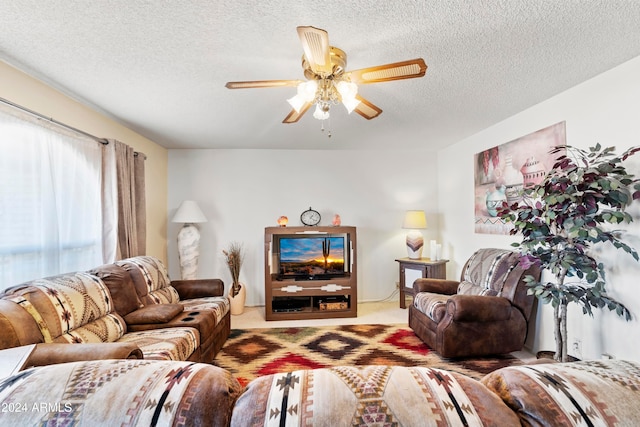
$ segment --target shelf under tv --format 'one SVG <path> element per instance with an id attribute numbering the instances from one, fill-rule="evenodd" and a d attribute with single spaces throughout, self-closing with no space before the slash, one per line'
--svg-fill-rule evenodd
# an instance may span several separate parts
<path id="1" fill-rule="evenodd" d="M 357 280 L 356 227 L 266 227 L 265 233 L 265 320 L 285 320 L 357 317 Z M 279 269 L 280 249 L 277 244 L 291 236 L 345 236 L 344 253 L 340 250 L 336 251 L 344 264 L 344 272 L 323 274 L 316 271 L 312 274 L 294 274 L 284 275 Z"/>

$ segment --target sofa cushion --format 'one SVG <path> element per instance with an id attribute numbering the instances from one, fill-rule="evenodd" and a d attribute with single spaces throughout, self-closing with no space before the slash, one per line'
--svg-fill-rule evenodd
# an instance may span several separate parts
<path id="1" fill-rule="evenodd" d="M 413 305 L 420 311 L 435 322 L 440 322 L 446 313 L 446 303 L 450 296 L 446 295 L 427 292 L 420 292 L 415 295 Z"/>
<path id="2" fill-rule="evenodd" d="M 250 382 L 234 407 L 231 426 L 296 425 L 339 426 L 364 425 L 434 426 L 447 425 L 475 425 L 512 426 L 519 425 L 518 418 L 498 397 L 477 381 L 459 374 L 442 370 L 422 367 L 378 366 L 345 366 L 333 368 L 291 372 L 260 377 Z"/>
<path id="3" fill-rule="evenodd" d="M 480 291 L 488 293 L 490 290 L 492 295 L 500 295 L 500 294 L 509 274 L 518 264 L 518 257 L 516 253 L 508 250 L 494 249 L 483 249 L 474 253 L 468 260 L 462 273 L 462 280 L 476 285 L 480 287 Z"/>
<path id="4" fill-rule="evenodd" d="M 197 298 L 180 301 L 186 311 L 190 311 L 207 310 L 213 312 L 216 321 L 216 325 L 220 323 L 223 317 L 229 312 L 230 306 L 230 300 L 226 297 L 204 297 L 202 298 Z"/>
<path id="5" fill-rule="evenodd" d="M 496 296 L 499 294 L 496 290 L 479 285 L 477 285 L 467 281 L 462 281 L 458 286 L 457 290 L 457 294 L 464 295 L 494 296 Z"/>
<path id="6" fill-rule="evenodd" d="M 115 311 L 121 316 L 125 316 L 143 306 L 137 294 L 132 278 L 129 273 L 123 268 L 114 264 L 107 264 L 88 271 L 89 273 L 100 278 L 109 290 Z"/>
<path id="7" fill-rule="evenodd" d="M 562 425 L 621 425 L 636 426 L 640 420 L 640 363 L 616 360 L 564 363 L 552 363 L 504 368 L 490 373 L 481 380 L 488 388 L 492 390 L 515 412 L 519 415 L 523 425 L 541 426 Z"/>
<path id="8" fill-rule="evenodd" d="M 128 314 L 124 319 L 127 324 L 150 324 L 167 323 L 185 310 L 182 304 L 156 304 L 152 305 L 146 306 Z"/>
<path id="9" fill-rule="evenodd" d="M 139 360 L 105 360 L 68 363 L 36 368 L 20 372 L 4 382 L 0 395 L 0 406 L 13 410 L 0 412 L 0 424 L 7 426 L 60 426 L 64 425 L 85 426 L 148 426 L 152 425 L 165 426 L 189 425 L 194 426 L 224 426 L 229 424 L 232 406 L 241 389 L 239 383 L 226 371 L 210 365 L 190 362 L 170 362 Z"/>
<path id="10" fill-rule="evenodd" d="M 44 338 L 45 342 L 52 342 L 63 334 L 67 334 L 76 329 L 86 325 L 112 313 L 113 307 L 110 293 L 107 287 L 98 277 L 82 272 L 75 272 L 31 281 L 13 289 L 4 297 L 19 304 L 32 315 L 39 327 Z M 109 323 L 118 319 L 113 316 Z"/>
<path id="11" fill-rule="evenodd" d="M 126 342 L 135 343 L 141 350 L 145 359 L 158 360 L 187 360 L 200 345 L 200 337 L 197 329 L 189 327 L 181 327 L 177 328 L 155 329 L 136 332 L 130 332 L 124 335 L 118 342 Z"/>
<path id="12" fill-rule="evenodd" d="M 115 262 L 116 264 L 126 269 L 130 274 L 141 302 L 145 305 L 154 304 L 178 303 L 180 300 L 177 290 L 170 285 L 170 280 L 165 266 L 159 259 L 149 256 L 138 256 Z"/>
<path id="13" fill-rule="evenodd" d="M 122 318 L 116 313 L 110 313 L 84 325 L 68 331 L 59 336 L 54 338 L 52 342 L 59 343 L 110 343 L 118 341 L 127 331 L 126 324 Z"/>

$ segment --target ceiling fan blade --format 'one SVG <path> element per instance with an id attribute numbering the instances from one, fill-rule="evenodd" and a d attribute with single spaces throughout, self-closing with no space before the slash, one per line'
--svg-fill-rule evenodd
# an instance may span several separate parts
<path id="1" fill-rule="evenodd" d="M 327 31 L 309 26 L 300 26 L 296 28 L 301 41 L 305 56 L 313 72 L 317 74 L 331 74 L 332 68 L 330 57 L 330 51 L 329 40 Z"/>
<path id="2" fill-rule="evenodd" d="M 425 75 L 427 66 L 421 57 L 416 59 L 377 66 L 351 71 L 347 73 L 352 83 L 363 84 L 374 83 L 413 78 L 421 77 Z"/>
<path id="3" fill-rule="evenodd" d="M 283 121 L 283 123 L 294 123 L 298 121 L 309 109 L 313 104 L 310 102 L 306 102 L 301 108 L 299 112 L 298 112 L 294 109 L 291 110 L 291 111 L 286 117 Z"/>
<path id="4" fill-rule="evenodd" d="M 225 86 L 230 89 L 256 88 L 279 87 L 296 87 L 298 84 L 304 82 L 301 80 L 263 80 L 261 81 L 247 81 L 227 82 Z"/>
<path id="5" fill-rule="evenodd" d="M 381 109 L 365 99 L 358 95 L 355 96 L 360 102 L 356 107 L 354 111 L 363 117 L 368 120 L 375 118 L 382 113 L 382 109 Z"/>

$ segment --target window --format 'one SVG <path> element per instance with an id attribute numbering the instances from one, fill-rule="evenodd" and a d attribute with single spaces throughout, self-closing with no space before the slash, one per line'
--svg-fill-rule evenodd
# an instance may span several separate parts
<path id="1" fill-rule="evenodd" d="M 0 109 L 0 290 L 33 279 L 71 271 L 86 270 L 100 264 L 102 260 L 102 229 L 101 184 L 102 152 L 101 144 L 89 138 L 68 132 L 45 121 L 36 119 L 22 113 Z"/>

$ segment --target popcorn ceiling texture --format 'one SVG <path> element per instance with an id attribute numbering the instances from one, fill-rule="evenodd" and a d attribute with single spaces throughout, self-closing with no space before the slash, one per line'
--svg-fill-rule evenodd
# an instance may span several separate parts
<path id="1" fill-rule="evenodd" d="M 114 118 L 168 148 L 299 148 L 304 149 L 438 148 L 456 142 L 567 89 L 640 55 L 640 2 L 632 0 L 408 1 L 220 1 L 122 0 L 85 2 L 81 0 L 4 0 L 0 5 L 0 59 Z M 229 90 L 223 86 L 229 80 L 303 79 L 300 63 L 302 51 L 295 29 L 297 25 L 312 25 L 327 30 L 331 44 L 348 52 L 348 70 L 423 57 L 429 67 L 424 78 L 361 86 L 358 93 L 384 110 L 381 116 L 371 121 L 347 113 L 342 106 L 332 108 L 331 126 L 334 136 L 330 145 L 319 131 L 320 123 L 308 114 L 295 125 L 280 124 L 291 108 L 285 101 L 296 92 L 293 88 Z"/>

